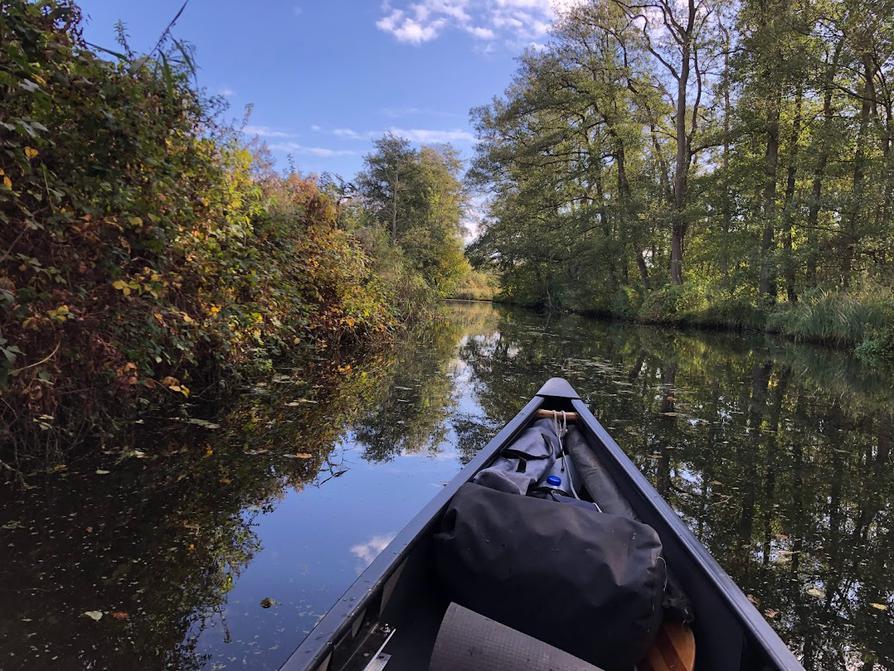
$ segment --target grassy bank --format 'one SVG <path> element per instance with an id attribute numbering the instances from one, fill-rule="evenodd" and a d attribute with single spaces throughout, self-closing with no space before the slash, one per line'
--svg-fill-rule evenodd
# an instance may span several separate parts
<path id="1" fill-rule="evenodd" d="M 658 288 L 644 296 L 630 290 L 603 304 L 593 305 L 583 301 L 571 301 L 549 306 L 533 301 L 516 301 L 505 294 L 496 295 L 495 300 L 541 308 L 551 307 L 589 315 L 614 318 L 650 324 L 741 331 L 745 330 L 780 334 L 795 341 L 816 343 L 850 351 L 865 361 L 894 360 L 894 290 L 884 286 L 870 285 L 848 291 L 815 290 L 806 294 L 796 303 L 769 303 L 746 296 L 715 294 L 691 285 Z"/>
<path id="2" fill-rule="evenodd" d="M 60 455 L 89 436 L 103 444 L 116 428 L 147 408 L 181 405 L 268 370 L 285 353 L 332 351 L 386 339 L 433 300 L 433 292 L 400 248 L 365 218 L 337 207 L 338 195 L 312 179 L 274 173 L 263 154 L 246 149 L 237 132 L 217 122 L 223 104 L 196 91 L 191 50 L 168 35 L 150 55 L 136 56 L 123 44 L 120 53 L 98 52 L 81 39 L 79 8 L 66 0 L 35 3 L 16 0 L 4 3 L 0 31 L 0 319 L 0 468 L 17 471 L 30 456 Z"/>

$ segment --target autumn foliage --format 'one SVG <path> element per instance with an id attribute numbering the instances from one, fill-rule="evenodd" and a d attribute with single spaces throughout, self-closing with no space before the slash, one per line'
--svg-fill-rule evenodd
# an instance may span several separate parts
<path id="1" fill-rule="evenodd" d="M 81 40 L 79 8 L 66 0 L 41 1 L 0 0 L 0 309 L 0 463 L 12 468 L 36 447 L 52 450 L 88 435 L 100 435 L 141 407 L 167 401 L 180 402 L 222 379 L 231 380 L 248 371 L 269 368 L 277 355 L 300 348 L 331 348 L 389 332 L 400 315 L 388 303 L 394 291 L 375 277 L 358 235 L 340 227 L 337 206 L 312 179 L 259 174 L 252 158 L 234 133 L 214 123 L 215 101 L 204 100 L 191 84 L 192 63 L 183 44 L 139 59 L 131 54 L 98 54 Z"/>

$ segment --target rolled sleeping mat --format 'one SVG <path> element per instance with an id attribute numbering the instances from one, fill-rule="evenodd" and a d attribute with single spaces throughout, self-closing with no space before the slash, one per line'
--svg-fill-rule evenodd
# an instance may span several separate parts
<path id="1" fill-rule="evenodd" d="M 570 427 L 565 439 L 565 446 L 574 464 L 579 481 L 583 483 L 587 491 L 602 512 L 617 515 L 636 520 L 638 519 L 629 503 L 620 493 L 613 479 L 577 427 Z M 667 581 L 663 605 L 667 614 L 684 623 L 692 622 L 695 616 L 692 605 L 673 573 L 668 569 Z"/>
<path id="2" fill-rule="evenodd" d="M 461 606 L 451 602 L 442 621 L 432 653 L 429 671 L 506 671 L 510 669 L 524 669 L 528 671 L 601 671 L 601 669 L 559 649 Z"/>
<path id="3" fill-rule="evenodd" d="M 578 477 L 578 481 L 582 481 L 587 490 L 602 512 L 618 515 L 631 519 L 636 519 L 634 512 L 627 500 L 620 494 L 612 478 L 598 459 L 593 449 L 589 446 L 580 430 L 575 427 L 570 427 L 565 439 L 565 446 L 573 462 Z"/>

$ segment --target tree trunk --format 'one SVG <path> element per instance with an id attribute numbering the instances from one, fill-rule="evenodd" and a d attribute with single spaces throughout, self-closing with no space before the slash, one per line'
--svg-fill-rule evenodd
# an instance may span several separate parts
<path id="1" fill-rule="evenodd" d="M 823 92 L 822 133 L 817 161 L 814 170 L 807 222 L 808 248 L 806 275 L 806 282 L 809 287 L 815 286 L 817 277 L 818 242 L 817 230 L 819 215 L 822 208 L 822 188 L 829 156 L 829 136 L 833 121 L 833 112 L 832 105 L 834 82 L 838 64 L 844 45 L 844 36 L 836 44 L 833 54 L 827 66 L 823 84 Z"/>
<path id="2" fill-rule="evenodd" d="M 686 125 L 687 103 L 687 88 L 689 79 L 691 50 L 691 35 L 687 33 L 681 47 L 681 61 L 679 74 L 675 116 L 676 146 L 676 159 L 673 184 L 674 206 L 672 221 L 670 272 L 672 283 L 680 286 L 683 281 L 683 263 L 686 209 L 690 155 Z"/>
<path id="3" fill-rule="evenodd" d="M 725 284 L 729 286 L 729 240 L 732 221 L 732 207 L 731 180 L 729 172 L 730 148 L 730 116 L 731 112 L 730 89 L 731 82 L 730 75 L 729 53 L 731 46 L 728 32 L 725 27 L 721 27 L 724 38 L 723 105 L 723 147 L 722 160 L 723 182 L 722 211 L 722 234 L 720 264 L 720 269 Z"/>
<path id="4" fill-rule="evenodd" d="M 621 229 L 628 232 L 630 228 L 627 223 L 630 219 L 631 211 L 631 190 L 626 170 L 626 153 L 622 142 L 613 131 L 610 131 L 616 142 L 615 158 L 617 170 L 617 183 L 619 195 L 619 207 L 621 222 Z M 634 252 L 635 259 L 643 286 L 646 290 L 650 289 L 648 269 L 642 254 L 642 250 L 638 247 L 638 240 L 633 240 Z"/>
<path id="5" fill-rule="evenodd" d="M 792 226 L 793 207 L 799 154 L 799 145 L 802 117 L 803 82 L 799 81 L 796 88 L 795 112 L 789 144 L 789 153 L 781 228 L 784 249 L 783 270 L 788 301 L 793 303 L 797 302 L 795 267 L 793 255 Z"/>
<path id="6" fill-rule="evenodd" d="M 777 213 L 776 203 L 779 149 L 779 126 L 781 95 L 781 89 L 778 85 L 769 102 L 767 116 L 767 138 L 765 156 L 765 178 L 763 198 L 763 215 L 764 221 L 761 245 L 761 258 L 759 282 L 759 293 L 775 298 L 776 292 L 774 252 L 775 248 L 774 238 Z"/>
<path id="7" fill-rule="evenodd" d="M 865 149 L 875 93 L 874 82 L 875 67 L 870 54 L 864 52 L 862 56 L 864 80 L 854 163 L 851 194 L 845 226 L 839 241 L 842 266 L 841 286 L 845 288 L 849 287 L 856 249 L 860 236 L 858 219 L 860 215 L 867 169 L 867 162 Z"/>

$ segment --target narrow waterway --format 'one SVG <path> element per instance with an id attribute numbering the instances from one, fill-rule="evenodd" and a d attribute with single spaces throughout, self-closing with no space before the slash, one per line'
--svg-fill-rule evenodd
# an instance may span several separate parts
<path id="1" fill-rule="evenodd" d="M 665 330 L 565 316 L 558 318 L 482 304 L 449 304 L 448 319 L 394 349 L 359 361 L 324 362 L 309 368 L 278 370 L 210 420 L 150 418 L 127 456 L 110 465 L 76 462 L 33 482 L 33 489 L 0 493 L 0 669 L 275 669 L 387 542 L 551 375 L 567 377 L 618 441 L 810 669 L 894 669 L 894 388 L 890 376 L 836 352 L 757 336 Z"/>

